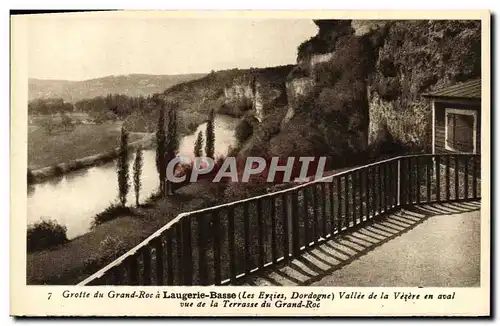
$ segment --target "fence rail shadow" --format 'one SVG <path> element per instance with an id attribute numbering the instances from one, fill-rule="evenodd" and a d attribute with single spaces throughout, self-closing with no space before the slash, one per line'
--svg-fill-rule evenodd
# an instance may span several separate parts
<path id="1" fill-rule="evenodd" d="M 436 216 L 458 214 L 480 210 L 480 202 L 475 202 L 460 203 L 430 204 L 408 207 L 365 223 L 356 228 L 351 229 L 348 233 L 339 236 L 307 251 L 287 264 L 281 263 L 272 270 L 254 275 L 235 285 L 276 286 L 307 286 L 318 281 L 367 254 L 386 243 L 409 232 L 430 218 Z"/>
<path id="2" fill-rule="evenodd" d="M 217 206 L 181 214 L 128 252 L 83 281 L 78 285 L 218 285 L 237 284 L 250 275 L 264 271 L 297 258 L 310 249 L 330 240 L 340 241 L 344 233 L 353 231 L 370 221 L 379 221 L 369 226 L 380 233 L 400 231 L 410 221 L 392 216 L 392 222 L 380 222 L 381 217 L 415 205 L 436 203 L 443 204 L 440 210 L 446 210 L 446 203 L 460 203 L 464 206 L 481 198 L 480 155 L 472 154 L 422 154 L 397 157 L 358 167 L 287 189 Z M 452 212 L 453 206 L 448 206 Z"/>

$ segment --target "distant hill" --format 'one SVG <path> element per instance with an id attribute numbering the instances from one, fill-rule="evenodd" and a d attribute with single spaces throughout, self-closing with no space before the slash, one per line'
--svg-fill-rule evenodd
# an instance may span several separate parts
<path id="1" fill-rule="evenodd" d="M 114 76 L 109 76 L 81 81 L 55 80 L 29 79 L 29 83 L 28 96 L 30 101 L 39 98 L 62 98 L 66 101 L 73 102 L 98 96 L 104 96 L 108 94 L 124 94 L 130 96 L 149 95 L 153 93 L 160 93 L 174 85 L 203 77 L 207 74 L 160 75 L 135 74 Z"/>

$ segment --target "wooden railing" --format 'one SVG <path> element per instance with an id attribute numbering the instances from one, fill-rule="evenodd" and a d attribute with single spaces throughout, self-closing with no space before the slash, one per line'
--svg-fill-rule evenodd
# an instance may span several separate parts
<path id="1" fill-rule="evenodd" d="M 277 264 L 300 256 L 302 252 L 372 219 L 407 205 L 480 199 L 480 156 L 469 154 L 447 154 L 435 155 L 426 154 L 397 157 L 356 168 L 287 189 L 235 202 L 181 214 L 131 250 L 83 281 L 78 285 L 182 285 L 237 284 L 238 279 Z"/>

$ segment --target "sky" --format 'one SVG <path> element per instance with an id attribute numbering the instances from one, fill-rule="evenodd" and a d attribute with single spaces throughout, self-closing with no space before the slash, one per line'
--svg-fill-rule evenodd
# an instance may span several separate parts
<path id="1" fill-rule="evenodd" d="M 265 19 L 224 17 L 218 18 L 194 18 L 168 17 L 159 15 L 147 17 L 128 15 L 103 16 L 73 13 L 69 14 L 33 15 L 28 18 L 28 73 L 30 78 L 73 80 L 82 80 L 111 75 L 118 75 L 135 73 L 154 74 L 169 74 L 202 73 L 224 69 L 274 66 L 295 63 L 298 45 L 317 33 L 317 26 L 309 19 Z"/>

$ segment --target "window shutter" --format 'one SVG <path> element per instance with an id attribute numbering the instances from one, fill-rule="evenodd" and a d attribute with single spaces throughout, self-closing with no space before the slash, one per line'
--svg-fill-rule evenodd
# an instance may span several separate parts
<path id="1" fill-rule="evenodd" d="M 447 133 L 446 137 L 447 145 L 453 148 L 455 148 L 455 115 L 453 114 L 447 114 Z"/>
<path id="2" fill-rule="evenodd" d="M 465 152 L 472 152 L 474 147 L 473 144 L 473 131 L 474 117 L 469 115 L 456 115 L 455 122 L 455 148 L 460 151 Z"/>
<path id="3" fill-rule="evenodd" d="M 447 128 L 446 141 L 448 146 L 452 149 L 456 151 L 463 152 L 472 152 L 474 149 L 474 116 L 465 114 L 449 113 L 445 116 L 447 116 Z"/>

